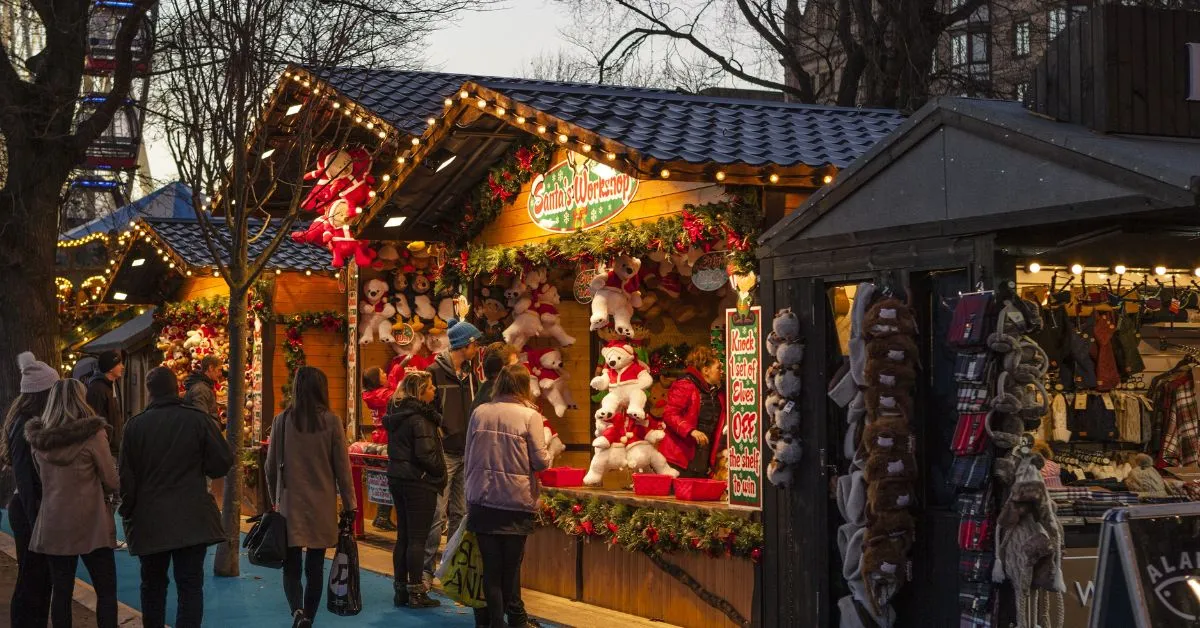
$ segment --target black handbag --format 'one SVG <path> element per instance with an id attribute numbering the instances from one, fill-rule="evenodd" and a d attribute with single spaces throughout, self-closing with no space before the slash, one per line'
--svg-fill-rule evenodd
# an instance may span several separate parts
<path id="1" fill-rule="evenodd" d="M 286 518 L 272 504 L 271 509 L 248 520 L 254 524 L 243 543 L 243 547 L 248 549 L 247 555 L 249 562 L 253 565 L 275 569 L 283 568 L 288 548 Z M 284 449 L 286 429 L 286 424 L 280 426 L 279 444 L 279 478 L 280 486 L 286 486 L 284 471 Z M 281 420 L 285 420 L 289 414 L 284 414 Z M 280 494 L 277 488 L 276 495 Z"/>

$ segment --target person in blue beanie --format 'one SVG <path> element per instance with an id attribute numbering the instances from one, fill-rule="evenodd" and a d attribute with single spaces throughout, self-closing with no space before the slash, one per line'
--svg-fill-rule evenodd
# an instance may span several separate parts
<path id="1" fill-rule="evenodd" d="M 464 457 L 467 429 L 477 383 L 470 363 L 477 353 L 477 342 L 483 334 L 471 323 L 451 320 L 447 330 L 450 348 L 437 355 L 434 362 L 427 370 L 432 377 L 436 392 L 433 405 L 441 415 L 442 442 L 446 469 L 446 485 L 438 499 L 433 523 L 426 546 L 423 579 L 427 589 L 432 586 L 435 561 L 443 534 L 450 535 L 457 530 L 466 513 L 465 476 Z"/>

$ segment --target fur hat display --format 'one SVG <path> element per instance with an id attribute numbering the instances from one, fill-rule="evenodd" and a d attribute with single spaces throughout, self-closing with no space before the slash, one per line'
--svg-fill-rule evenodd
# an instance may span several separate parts
<path id="1" fill-rule="evenodd" d="M 907 335 L 913 338 L 916 334 L 916 324 L 911 309 L 897 298 L 885 298 L 870 306 L 865 316 L 863 332 L 865 337 L 874 339 L 897 334 Z"/>
<path id="2" fill-rule="evenodd" d="M 1031 454 L 1017 460 L 1012 471 L 1012 486 L 1008 497 L 996 521 L 996 558 L 993 569 L 994 582 L 1011 581 L 1017 596 L 1018 628 L 1035 628 L 1038 624 L 1038 591 L 1047 591 L 1057 596 L 1061 605 L 1061 596 L 1066 590 L 1062 572 L 1062 551 L 1063 533 L 1040 471 L 1045 461 L 1039 454 Z"/>
<path id="3" fill-rule="evenodd" d="M 867 344 L 867 358 L 874 360 L 884 360 L 896 363 L 915 365 L 918 360 L 918 348 L 912 337 L 907 335 L 896 334 L 874 339 Z"/>
<path id="4" fill-rule="evenodd" d="M 879 452 L 869 457 L 864 472 L 868 483 L 873 483 L 882 479 L 895 478 L 911 479 L 915 477 L 916 473 L 915 459 L 911 453 Z"/>
<path id="5" fill-rule="evenodd" d="M 900 416 L 879 416 L 873 421 L 866 425 L 862 433 L 861 446 L 867 456 L 879 453 L 895 452 L 912 453 L 911 434 L 907 418 Z"/>
<path id="6" fill-rule="evenodd" d="M 907 509 L 915 506 L 915 493 L 913 484 L 910 480 L 903 478 L 889 478 L 870 484 L 866 491 L 867 495 L 866 499 L 867 513 L 872 514 L 894 510 Z"/>
<path id="7" fill-rule="evenodd" d="M 912 398 L 910 392 L 906 390 L 893 390 L 887 391 L 872 387 L 867 389 L 864 393 L 864 400 L 869 416 L 889 415 L 911 417 L 912 407 Z"/>
<path id="8" fill-rule="evenodd" d="M 866 364 L 865 375 L 866 386 L 876 389 L 881 394 L 904 392 L 910 390 L 916 380 L 916 370 L 905 362 L 895 362 L 885 359 L 869 359 Z"/>

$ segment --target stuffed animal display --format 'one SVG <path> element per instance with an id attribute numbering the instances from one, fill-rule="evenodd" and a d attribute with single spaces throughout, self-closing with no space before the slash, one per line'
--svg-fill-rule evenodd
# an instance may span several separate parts
<path id="1" fill-rule="evenodd" d="M 532 292 L 524 280 L 517 278 L 505 293 L 506 302 L 513 315 L 513 322 L 503 331 L 503 336 L 506 343 L 514 346 L 520 351 L 529 340 L 540 335 L 543 330 L 540 314 L 532 309 L 533 303 Z"/>
<path id="2" fill-rule="evenodd" d="M 660 422 L 647 415 L 648 390 L 655 383 L 648 369 L 639 359 L 633 346 L 625 340 L 609 341 L 601 351 L 603 365 L 601 374 L 592 379 L 590 387 L 605 394 L 595 415 L 596 437 L 592 444 L 594 452 L 588 472 L 584 479 L 585 485 L 596 486 L 601 483 L 605 472 L 610 469 L 625 467 L 636 470 L 647 470 L 676 477 L 678 473 L 667 462 L 656 446 L 665 435 Z"/>
<path id="3" fill-rule="evenodd" d="M 590 289 L 592 293 L 590 329 L 594 331 L 609 325 L 610 317 L 616 333 L 633 338 L 634 330 L 632 319 L 635 309 L 641 306 L 641 291 L 638 276 L 641 266 L 641 260 L 635 257 L 622 256 L 614 260 L 611 269 L 597 274 L 590 284 Z"/>
<path id="4" fill-rule="evenodd" d="M 800 320 L 790 308 L 778 310 L 772 322 L 772 329 L 766 340 L 767 353 L 777 360 L 769 367 L 766 382 L 768 394 L 764 402 L 764 411 L 769 420 L 763 441 L 774 456 L 768 466 L 768 480 L 778 486 L 789 486 L 793 478 L 794 465 L 800 461 L 802 452 L 799 437 L 800 421 L 801 371 L 804 349 L 800 336 Z"/>
<path id="5" fill-rule="evenodd" d="M 362 291 L 363 301 L 359 304 L 361 334 L 359 344 L 370 344 L 373 340 L 388 343 L 394 342 L 394 338 L 391 332 L 392 326 L 391 318 L 396 315 L 396 310 L 387 299 L 388 293 L 388 283 L 378 279 L 373 279 L 366 282 Z"/>
<path id="6" fill-rule="evenodd" d="M 527 352 L 527 363 L 540 395 L 549 403 L 558 417 L 562 418 L 568 409 L 573 409 L 577 407 L 571 395 L 568 385 L 569 376 L 564 368 L 563 357 L 559 349 L 552 349 L 534 350 Z"/>

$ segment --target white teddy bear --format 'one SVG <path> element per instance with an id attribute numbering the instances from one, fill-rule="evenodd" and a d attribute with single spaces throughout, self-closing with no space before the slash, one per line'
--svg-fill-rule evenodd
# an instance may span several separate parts
<path id="1" fill-rule="evenodd" d="M 658 451 L 657 445 L 665 436 L 665 431 L 659 428 L 649 430 L 644 439 L 626 445 L 626 455 L 625 466 L 635 472 L 643 472 L 652 471 L 657 474 L 669 475 L 678 478 L 679 472 L 671 467 L 662 453 Z"/>
<path id="2" fill-rule="evenodd" d="M 633 336 L 632 316 L 636 308 L 641 307 L 640 283 L 638 278 L 641 265 L 640 259 L 628 256 L 620 256 L 615 261 L 611 270 L 600 273 L 591 281 L 590 287 L 593 297 L 591 304 L 592 315 L 590 321 L 590 329 L 594 331 L 602 328 L 607 325 L 611 315 L 615 331 L 619 334 L 629 337 Z"/>
<path id="3" fill-rule="evenodd" d="M 677 477 L 679 472 L 669 466 L 665 458 L 654 446 L 664 438 L 665 434 L 659 425 L 651 425 L 650 418 L 639 420 L 621 411 L 609 422 L 598 422 L 598 435 L 593 442 L 594 454 L 587 473 L 583 481 L 585 485 L 596 486 L 601 483 L 605 472 L 610 469 L 625 467 L 635 471 L 651 470 L 656 473 Z"/>
<path id="4" fill-rule="evenodd" d="M 551 425 L 548 419 L 543 418 L 544 439 L 549 453 L 552 460 L 556 458 L 565 451 L 566 447 L 557 433 Z"/>
<path id="5" fill-rule="evenodd" d="M 576 339 L 565 331 L 561 324 L 561 318 L 557 307 L 561 302 L 561 298 L 557 288 L 549 283 L 544 283 L 531 290 L 531 309 L 539 315 L 543 332 L 556 340 L 562 348 L 568 347 L 576 343 Z"/>
<path id="6" fill-rule="evenodd" d="M 633 346 L 623 341 L 612 341 L 600 351 L 605 364 L 604 373 L 591 379 L 591 387 L 598 391 L 608 391 L 594 417 L 600 421 L 609 421 L 622 410 L 632 417 L 639 420 L 644 419 L 647 400 L 646 390 L 653 386 L 653 378 L 649 371 L 637 358 Z"/>
<path id="7" fill-rule="evenodd" d="M 396 315 L 396 308 L 386 299 L 389 287 L 387 282 L 377 279 L 372 279 L 367 282 L 363 289 L 364 302 L 360 303 L 359 309 L 362 319 L 360 323 L 362 330 L 359 340 L 360 344 L 371 344 L 373 335 L 375 340 L 390 344 L 395 341 L 391 332 L 392 324 L 390 319 Z"/>
<path id="8" fill-rule="evenodd" d="M 504 341 L 519 350 L 524 347 L 528 340 L 541 334 L 542 326 L 538 313 L 530 309 L 532 305 L 531 292 L 523 280 L 517 278 L 509 289 L 505 291 L 506 300 L 513 316 L 513 321 L 503 332 Z"/>
<path id="9" fill-rule="evenodd" d="M 562 353 L 556 349 L 549 349 L 541 353 L 534 361 L 533 368 L 538 386 L 558 417 L 562 417 L 568 409 L 574 409 L 576 405 L 570 393 L 568 383 L 568 374 L 564 369 Z"/>
<path id="10" fill-rule="evenodd" d="M 186 349 L 191 350 L 199 348 L 205 339 L 203 333 L 198 330 L 188 330 L 186 333 L 186 339 L 183 344 Z"/>

